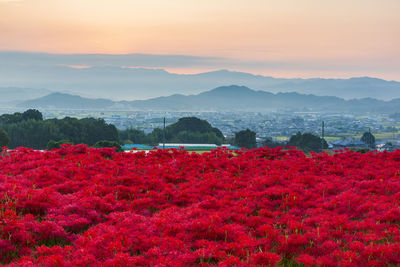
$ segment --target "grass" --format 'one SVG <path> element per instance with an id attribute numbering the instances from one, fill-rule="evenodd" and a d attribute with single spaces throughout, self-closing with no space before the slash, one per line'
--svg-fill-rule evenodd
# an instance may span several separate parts
<path id="1" fill-rule="evenodd" d="M 283 136 L 280 136 L 272 138 L 277 141 L 288 141 L 289 139 L 289 137 Z"/>

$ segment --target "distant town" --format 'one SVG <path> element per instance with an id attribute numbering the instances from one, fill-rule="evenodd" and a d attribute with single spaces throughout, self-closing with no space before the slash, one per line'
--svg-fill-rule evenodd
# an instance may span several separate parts
<path id="1" fill-rule="evenodd" d="M 179 118 L 193 116 L 207 121 L 214 127 L 218 128 L 223 134 L 227 138 L 234 136 L 236 132 L 243 130 L 248 128 L 256 133 L 257 142 L 261 144 L 264 141 L 269 138 L 277 142 L 286 142 L 290 137 L 298 132 L 308 132 L 316 135 L 321 136 L 322 132 L 322 122 L 324 122 L 324 138 L 331 146 L 336 144 L 337 147 L 357 146 L 362 134 L 369 130 L 375 136 L 377 146 L 389 143 L 395 146 L 400 145 L 399 133 L 400 125 L 400 117 L 398 113 L 390 114 L 382 114 L 378 115 L 374 114 L 357 115 L 343 114 L 331 114 L 308 112 L 291 112 L 293 111 L 274 113 L 248 112 L 186 112 L 118 111 L 84 110 L 41 110 L 45 119 L 70 117 L 79 118 L 84 118 L 88 117 L 104 119 L 106 123 L 114 124 L 119 130 L 123 130 L 131 128 L 144 131 L 146 134 L 151 132 L 156 128 L 162 128 L 164 117 L 167 125 L 177 122 Z M 11 113 L 21 110 L 0 110 L 0 113 Z"/>

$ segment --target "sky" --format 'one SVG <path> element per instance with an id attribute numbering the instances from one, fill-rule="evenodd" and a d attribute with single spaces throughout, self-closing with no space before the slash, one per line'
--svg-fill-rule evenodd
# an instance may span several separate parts
<path id="1" fill-rule="evenodd" d="M 177 0 L 0 0 L 0 51 L 22 51 L 64 54 L 128 54 L 177 55 L 193 56 L 200 59 L 188 64 L 153 65 L 149 67 L 161 67 L 175 73 L 192 73 L 214 70 L 223 68 L 233 70 L 278 77 L 332 77 L 339 78 L 369 76 L 400 81 L 400 0 Z M 134 62 L 130 62 L 126 67 L 141 67 Z"/>

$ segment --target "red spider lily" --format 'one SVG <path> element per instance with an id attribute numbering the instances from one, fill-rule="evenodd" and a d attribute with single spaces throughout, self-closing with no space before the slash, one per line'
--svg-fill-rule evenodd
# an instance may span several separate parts
<path id="1" fill-rule="evenodd" d="M 200 154 L 174 149 L 132 153 L 117 153 L 112 149 L 95 149 L 82 145 L 64 145 L 59 149 L 41 152 L 26 148 L 2 152 L 0 158 L 0 263 L 15 266 L 180 266 L 204 265 L 237 266 L 301 264 L 308 266 L 395 266 L 400 264 L 400 152 L 363 154 L 349 151 L 339 151 L 333 155 L 312 153 L 308 156 L 294 149 L 268 148 L 232 152 L 226 149 L 218 149 Z"/>

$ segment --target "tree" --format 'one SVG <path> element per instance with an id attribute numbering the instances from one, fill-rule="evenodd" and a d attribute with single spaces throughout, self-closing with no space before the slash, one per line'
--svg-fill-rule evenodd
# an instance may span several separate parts
<path id="1" fill-rule="evenodd" d="M 22 116 L 23 120 L 28 120 L 30 119 L 35 120 L 42 121 L 43 119 L 42 113 L 35 109 L 29 109 L 22 113 Z"/>
<path id="2" fill-rule="evenodd" d="M 163 142 L 163 137 L 165 133 L 166 142 L 183 143 L 202 143 L 215 144 L 219 145 L 226 140 L 225 139 L 222 133 L 219 129 L 212 127 L 206 120 L 202 120 L 198 118 L 194 117 L 184 117 L 179 119 L 176 123 L 170 125 L 165 128 L 165 132 L 161 129 L 155 129 L 151 135 L 153 140 L 159 142 L 159 143 Z"/>
<path id="3" fill-rule="evenodd" d="M 0 151 L 2 146 L 3 147 L 4 147 L 8 145 L 10 141 L 10 139 L 7 133 L 2 129 L 0 129 Z"/>
<path id="4" fill-rule="evenodd" d="M 311 133 L 305 133 L 303 134 L 299 132 L 297 134 L 290 137 L 288 144 L 290 146 L 294 146 L 306 152 L 315 151 L 321 151 L 321 145 L 323 149 L 329 148 L 328 147 L 328 145 L 326 141 L 318 136 L 315 135 Z"/>
<path id="5" fill-rule="evenodd" d="M 0 116 L 0 124 L 8 124 L 21 122 L 23 120 L 22 115 L 21 113 L 17 112 L 13 114 L 4 114 Z"/>
<path id="6" fill-rule="evenodd" d="M 0 116 L 0 127 L 6 131 L 10 139 L 9 147 L 14 148 L 22 146 L 37 149 L 46 149 L 50 144 L 50 147 L 57 144 L 49 143 L 50 140 L 68 140 L 76 144 L 85 144 L 92 145 L 101 140 L 109 140 L 119 142 L 118 132 L 115 126 L 107 123 L 102 119 L 87 118 L 81 119 L 66 117 L 63 119 L 49 119 L 43 120 L 40 112 L 36 110 L 28 110 L 22 113 L 6 114 Z"/>
<path id="7" fill-rule="evenodd" d="M 285 143 L 277 141 L 275 141 L 270 137 L 269 137 L 265 139 L 262 143 L 263 146 L 272 148 L 279 147 L 284 147 L 285 145 Z"/>
<path id="8" fill-rule="evenodd" d="M 123 150 L 119 143 L 115 141 L 103 140 L 96 142 L 93 147 L 98 148 L 111 147 L 115 147 L 117 152 L 123 152 Z"/>
<path id="9" fill-rule="evenodd" d="M 75 143 L 83 143 L 90 145 L 92 145 L 101 140 L 107 140 L 114 141 L 119 143 L 119 139 L 118 132 L 115 126 L 111 124 L 107 124 L 103 119 L 88 118 L 84 118 L 78 121 L 81 123 L 81 131 L 79 136 L 83 139 L 78 142 L 75 141 Z"/>
<path id="10" fill-rule="evenodd" d="M 362 136 L 360 140 L 368 145 L 369 147 L 374 148 L 375 146 L 375 138 L 373 134 L 369 131 L 367 132 L 365 132 Z"/>
<path id="11" fill-rule="evenodd" d="M 256 140 L 256 133 L 248 129 L 244 130 L 243 130 L 236 133 L 235 134 L 234 144 L 239 147 L 243 147 L 245 148 L 252 149 L 257 147 Z"/>
<path id="12" fill-rule="evenodd" d="M 73 143 L 67 140 L 61 140 L 59 141 L 51 140 L 47 143 L 46 150 L 58 149 L 62 146 L 60 145 L 67 144 L 71 144 Z"/>
<path id="13" fill-rule="evenodd" d="M 134 144 L 148 144 L 152 143 L 152 136 L 150 135 L 146 135 L 146 133 L 142 130 L 135 129 L 131 128 L 121 131 L 119 131 L 119 136 L 120 140 L 124 143 L 130 142 Z"/>
<path id="14" fill-rule="evenodd" d="M 196 117 L 183 117 L 178 120 L 178 122 L 168 126 L 169 130 L 174 134 L 177 134 L 178 132 L 185 131 L 194 132 L 198 132 L 202 133 L 212 131 L 212 127 L 206 120 L 202 120 Z"/>

